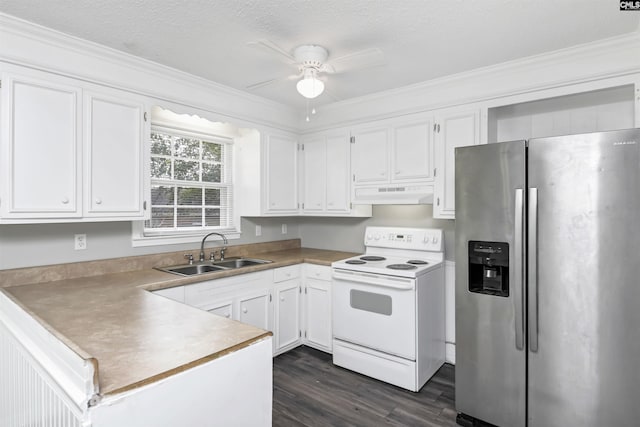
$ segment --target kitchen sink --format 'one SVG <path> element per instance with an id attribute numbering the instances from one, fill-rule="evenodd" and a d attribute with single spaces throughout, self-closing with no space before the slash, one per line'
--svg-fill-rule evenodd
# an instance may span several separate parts
<path id="1" fill-rule="evenodd" d="M 221 261 L 193 264 L 191 265 L 183 265 L 164 267 L 155 267 L 159 270 L 175 274 L 185 276 L 198 275 L 213 272 L 240 268 L 269 263 L 273 261 L 259 259 L 247 258 L 228 258 L 227 260 Z"/>
<path id="2" fill-rule="evenodd" d="M 232 269 L 245 267 L 267 263 L 271 263 L 273 261 L 264 260 L 260 259 L 242 258 L 229 258 L 223 261 L 218 261 L 213 263 L 214 266 L 220 266 Z"/>
<path id="3" fill-rule="evenodd" d="M 195 265 L 186 265 L 169 267 L 163 268 L 159 268 L 160 270 L 176 274 L 188 276 L 192 275 L 196 275 L 210 272 L 219 271 L 229 269 L 224 267 L 210 264 L 197 264 Z"/>

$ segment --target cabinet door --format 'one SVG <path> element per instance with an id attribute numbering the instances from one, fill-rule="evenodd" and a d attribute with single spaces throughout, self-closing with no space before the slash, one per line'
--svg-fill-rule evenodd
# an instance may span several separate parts
<path id="1" fill-rule="evenodd" d="M 268 290 L 261 290 L 261 291 L 245 295 L 238 298 L 238 308 L 239 306 L 238 320 L 245 323 L 267 330 L 271 330 L 270 313 L 270 295 Z"/>
<path id="2" fill-rule="evenodd" d="M 280 283 L 275 288 L 275 334 L 276 346 L 275 351 L 277 352 L 286 348 L 297 345 L 300 341 L 300 327 L 299 320 L 300 318 L 299 279 L 294 279 Z"/>
<path id="3" fill-rule="evenodd" d="M 326 145 L 323 139 L 306 142 L 303 146 L 304 166 L 304 194 L 303 211 L 308 213 L 324 211 L 325 207 L 326 182 L 327 174 Z"/>
<path id="4" fill-rule="evenodd" d="M 267 213 L 288 213 L 297 212 L 298 208 L 297 193 L 297 141 L 292 138 L 280 136 L 268 135 L 266 142 L 266 166 L 265 170 L 266 174 L 265 180 L 267 189 L 265 207 Z"/>
<path id="5" fill-rule="evenodd" d="M 352 145 L 351 157 L 352 171 L 355 185 L 361 184 L 378 183 L 388 182 L 389 178 L 388 168 L 389 138 L 389 132 L 387 128 L 381 128 L 354 132 L 354 142 Z"/>
<path id="6" fill-rule="evenodd" d="M 344 135 L 330 136 L 326 138 L 326 210 L 329 212 L 349 212 L 350 208 L 350 151 L 349 136 L 345 134 Z"/>
<path id="7" fill-rule="evenodd" d="M 3 185 L 2 216 L 13 218 L 59 218 L 80 216 L 78 186 L 81 176 L 80 153 L 81 89 L 72 85 L 65 79 L 42 75 L 42 79 L 4 74 L 2 92 L 2 177 Z"/>
<path id="8" fill-rule="evenodd" d="M 87 181 L 85 187 L 85 217 L 122 217 L 134 219 L 144 217 L 143 203 L 144 137 L 145 133 L 144 104 L 138 100 L 130 99 L 130 95 L 119 91 L 108 94 L 87 93 L 84 98 L 85 124 L 85 166 Z"/>
<path id="9" fill-rule="evenodd" d="M 392 168 L 393 174 L 391 178 L 394 181 L 410 181 L 430 179 L 433 178 L 432 173 L 433 169 L 432 134 L 432 123 L 427 117 L 418 121 L 394 126 L 393 131 Z"/>
<path id="10" fill-rule="evenodd" d="M 450 110 L 442 112 L 436 116 L 436 169 L 433 218 L 448 218 L 453 219 L 455 215 L 455 148 L 479 144 L 480 140 L 480 129 L 479 125 L 480 109 L 472 110 Z"/>
<path id="11" fill-rule="evenodd" d="M 216 315 L 230 319 L 233 319 L 233 302 L 230 300 L 223 300 L 225 301 L 220 301 L 211 305 L 210 307 L 206 308 L 206 311 Z M 244 322 L 247 323 L 249 322 Z"/>
<path id="12" fill-rule="evenodd" d="M 325 351 L 332 352 L 331 294 L 331 282 L 322 280 L 307 278 L 304 296 L 305 300 L 305 344 Z"/>

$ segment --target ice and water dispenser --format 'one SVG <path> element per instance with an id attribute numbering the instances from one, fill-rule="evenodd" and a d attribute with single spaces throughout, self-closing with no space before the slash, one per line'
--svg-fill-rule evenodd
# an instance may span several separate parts
<path id="1" fill-rule="evenodd" d="M 470 292 L 485 294 L 504 297 L 509 297 L 509 243 L 478 241 L 469 241 L 468 255 L 469 287 Z"/>

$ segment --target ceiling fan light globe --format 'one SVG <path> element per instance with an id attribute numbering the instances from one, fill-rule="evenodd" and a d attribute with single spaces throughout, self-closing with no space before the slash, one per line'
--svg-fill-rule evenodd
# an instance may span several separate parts
<path id="1" fill-rule="evenodd" d="M 312 77 L 310 78 L 305 78 L 299 81 L 296 86 L 298 92 L 305 98 L 312 99 L 320 95 L 324 90 L 324 83 L 316 78 Z"/>

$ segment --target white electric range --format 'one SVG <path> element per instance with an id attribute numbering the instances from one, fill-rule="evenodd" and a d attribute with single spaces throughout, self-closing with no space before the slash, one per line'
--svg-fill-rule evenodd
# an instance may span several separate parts
<path id="1" fill-rule="evenodd" d="M 444 363 L 445 350 L 443 240 L 443 231 L 435 229 L 400 228 L 394 227 L 367 227 L 364 238 L 365 254 L 332 263 L 333 289 L 333 360 L 334 364 L 413 391 L 418 391 Z"/>

